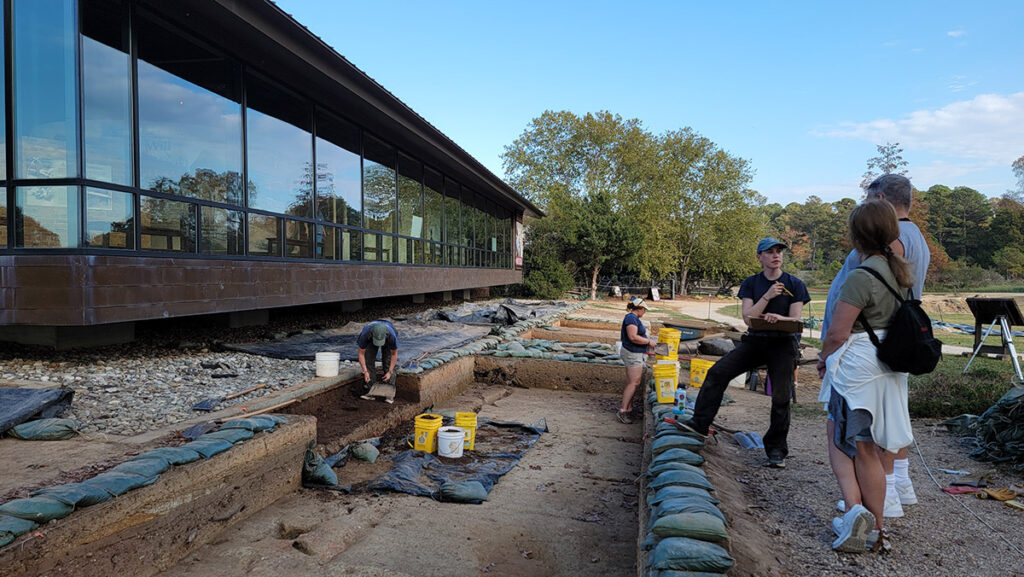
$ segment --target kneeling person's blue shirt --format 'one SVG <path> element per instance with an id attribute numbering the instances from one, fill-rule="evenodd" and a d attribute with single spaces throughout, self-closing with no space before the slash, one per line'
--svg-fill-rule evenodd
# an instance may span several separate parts
<path id="1" fill-rule="evenodd" d="M 361 349 L 366 349 L 372 342 L 372 329 L 374 325 L 379 323 L 385 325 L 387 331 L 387 335 L 385 343 L 381 348 L 393 351 L 398 349 L 397 334 L 391 322 L 382 320 L 377 320 L 365 325 L 357 338 L 357 346 Z"/>

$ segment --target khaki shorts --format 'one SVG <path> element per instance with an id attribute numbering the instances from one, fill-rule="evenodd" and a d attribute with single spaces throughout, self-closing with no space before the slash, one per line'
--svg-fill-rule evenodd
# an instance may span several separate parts
<path id="1" fill-rule="evenodd" d="M 620 357 L 626 367 L 636 367 L 645 365 L 646 358 L 646 353 L 642 352 L 632 352 L 623 348 L 620 351 Z"/>

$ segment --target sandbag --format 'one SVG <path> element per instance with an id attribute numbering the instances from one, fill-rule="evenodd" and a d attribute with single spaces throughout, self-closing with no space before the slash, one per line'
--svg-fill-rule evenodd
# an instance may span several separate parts
<path id="1" fill-rule="evenodd" d="M 670 449 L 677 448 L 681 448 L 696 452 L 704 448 L 704 442 L 696 438 L 680 434 L 666 434 L 655 438 L 651 444 L 651 451 L 653 455 L 658 455 Z"/>
<path id="2" fill-rule="evenodd" d="M 108 471 L 86 480 L 81 483 L 93 487 L 98 487 L 105 490 L 113 496 L 118 496 L 130 490 L 155 483 L 158 478 L 157 475 L 146 477 L 136 474 L 114 471 Z"/>
<path id="3" fill-rule="evenodd" d="M 678 497 L 664 500 L 651 509 L 651 525 L 656 520 L 666 515 L 687 512 L 702 512 L 710 514 L 718 518 L 728 527 L 728 523 L 722 511 L 715 505 L 704 499 L 697 497 Z"/>
<path id="4" fill-rule="evenodd" d="M 72 419 L 49 418 L 26 422 L 13 427 L 7 432 L 13 437 L 24 440 L 33 440 L 42 441 L 70 439 L 78 435 L 80 426 L 78 422 Z"/>
<path id="5" fill-rule="evenodd" d="M 677 461 L 696 466 L 702 465 L 705 461 L 703 457 L 692 451 L 682 448 L 671 448 L 664 451 L 652 458 L 651 465 L 659 464 L 664 462 Z"/>
<path id="6" fill-rule="evenodd" d="M 715 572 L 693 571 L 680 571 L 668 569 L 664 570 L 651 570 L 645 577 L 722 577 L 722 573 Z"/>
<path id="7" fill-rule="evenodd" d="M 717 337 L 703 339 L 698 342 L 698 352 L 703 355 L 718 356 L 723 356 L 730 352 L 735 348 L 735 343 L 730 339 Z"/>
<path id="8" fill-rule="evenodd" d="M 724 573 L 731 568 L 734 562 L 726 550 L 717 544 L 685 537 L 667 537 L 660 540 L 648 556 L 649 566 L 653 569 L 667 569 Z"/>
<path id="9" fill-rule="evenodd" d="M 161 458 L 166 460 L 170 465 L 181 465 L 197 461 L 200 457 L 199 453 L 194 450 L 183 447 L 161 447 L 136 456 L 131 460 L 139 460 L 153 458 Z"/>
<path id="10" fill-rule="evenodd" d="M 682 497 L 699 497 L 717 505 L 721 501 L 712 496 L 710 492 L 705 489 L 697 487 L 678 485 L 670 485 L 657 490 L 652 497 L 647 500 L 648 506 L 655 506 L 668 499 Z"/>
<path id="11" fill-rule="evenodd" d="M 652 526 L 652 532 L 662 537 L 688 537 L 704 541 L 719 542 L 728 539 L 729 535 L 722 520 L 716 516 L 705 512 L 696 511 L 669 514 L 659 517 Z"/>
<path id="12" fill-rule="evenodd" d="M 204 435 L 199 438 L 183 446 L 183 447 L 197 452 L 203 459 L 208 459 L 215 455 L 225 451 L 232 447 L 232 443 L 223 439 L 209 438 Z"/>
<path id="13" fill-rule="evenodd" d="M 696 466 L 677 461 L 666 461 L 650 467 L 647 472 L 648 478 L 654 477 L 665 471 L 672 470 L 682 470 L 694 472 L 706 477 L 706 473 L 700 468 Z"/>
<path id="14" fill-rule="evenodd" d="M 260 432 L 266 430 L 272 430 L 277 424 L 274 419 L 263 416 L 250 417 L 230 420 L 221 425 L 220 430 L 235 429 L 244 429 L 255 432 Z"/>
<path id="15" fill-rule="evenodd" d="M 317 485 L 337 486 L 338 482 L 337 476 L 324 459 L 312 450 L 315 445 L 315 439 L 309 443 L 306 451 L 302 473 L 302 484 Z"/>
<path id="16" fill-rule="evenodd" d="M 197 440 L 204 439 L 221 439 L 233 444 L 234 443 L 252 438 L 254 435 L 254 431 L 243 428 L 233 428 L 231 429 L 225 429 L 214 432 L 204 434 Z"/>
<path id="17" fill-rule="evenodd" d="M 70 483 L 62 485 L 38 490 L 31 493 L 32 496 L 43 496 L 56 499 L 73 507 L 86 507 L 106 501 L 112 498 L 111 494 L 105 490 L 97 486 L 92 486 L 79 483 Z"/>
<path id="18" fill-rule="evenodd" d="M 698 487 L 709 491 L 713 491 L 714 487 L 703 474 L 693 472 L 685 470 L 666 470 L 655 476 L 647 486 L 648 488 L 656 491 L 661 488 L 669 486 L 681 486 Z"/>
<path id="19" fill-rule="evenodd" d="M 158 475 L 170 468 L 170 464 L 166 458 L 153 456 L 149 458 L 129 460 L 114 467 L 112 471 L 134 474 L 145 477 L 149 477 Z"/>
<path id="20" fill-rule="evenodd" d="M 40 496 L 13 500 L 0 505 L 0 514 L 23 519 L 42 524 L 54 519 L 59 519 L 67 516 L 73 511 L 73 507 L 54 498 Z"/>
<path id="21" fill-rule="evenodd" d="M 372 443 L 365 441 L 354 444 L 350 451 L 353 456 L 369 463 L 374 463 L 379 455 L 379 450 Z"/>
<path id="22" fill-rule="evenodd" d="M 25 519 L 4 515 L 0 515 L 0 548 L 12 542 L 15 538 L 32 530 L 39 526 L 35 522 Z"/>
<path id="23" fill-rule="evenodd" d="M 449 501 L 465 503 L 480 503 L 488 499 L 488 491 L 480 482 L 476 481 L 455 482 L 447 481 L 440 486 L 439 491 L 443 501 Z"/>

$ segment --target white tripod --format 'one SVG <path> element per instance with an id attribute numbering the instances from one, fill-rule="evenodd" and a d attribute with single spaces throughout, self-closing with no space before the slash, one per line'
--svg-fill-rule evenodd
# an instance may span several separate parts
<path id="1" fill-rule="evenodd" d="M 1006 317 L 999 314 L 985 332 L 979 343 L 964 369 L 963 374 L 965 374 L 969 368 L 971 363 L 977 355 L 982 347 L 985 340 L 991 333 L 997 324 L 1001 327 L 1001 337 L 1004 350 L 1008 350 L 1015 372 L 1017 379 L 1019 383 L 1024 383 L 1024 377 L 1013 342 L 1013 336 L 1008 323 Z"/>

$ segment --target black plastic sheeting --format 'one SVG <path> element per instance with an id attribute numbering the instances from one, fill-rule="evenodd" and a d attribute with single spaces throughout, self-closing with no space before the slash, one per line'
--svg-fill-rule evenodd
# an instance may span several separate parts
<path id="1" fill-rule="evenodd" d="M 434 320 L 472 324 L 484 324 L 508 326 L 520 321 L 544 316 L 561 310 L 569 306 L 563 301 L 523 302 L 507 299 L 500 303 L 482 303 L 478 304 L 466 303 L 454 308 L 436 310 L 432 309 L 416 315 L 411 318 L 427 321 Z"/>
<path id="2" fill-rule="evenodd" d="M 30 420 L 41 418 L 50 418 L 58 416 L 70 407 L 74 391 L 62 389 L 14 388 L 0 388 L 0 434 L 17 425 Z"/>
<path id="3" fill-rule="evenodd" d="M 478 417 L 477 432 L 477 449 L 481 449 L 480 440 L 488 434 L 487 428 L 503 428 L 504 451 L 466 451 L 459 463 L 449 463 L 433 454 L 415 450 L 402 451 L 392 457 L 393 464 L 392 469 L 367 484 L 366 491 L 386 490 L 443 500 L 440 489 L 444 483 L 456 483 L 479 482 L 487 494 L 503 475 L 512 469 L 542 434 L 548 430 L 544 418 L 533 424 L 495 421 Z M 468 462 L 465 457 L 472 457 Z"/>
<path id="4" fill-rule="evenodd" d="M 225 348 L 268 357 L 298 360 L 314 360 L 317 352 L 339 352 L 341 360 L 357 360 L 358 350 L 356 340 L 365 323 L 348 323 L 344 327 L 314 333 L 302 334 L 278 341 L 261 343 L 224 344 Z M 487 335 L 491 331 L 488 327 L 438 321 L 415 321 L 393 321 L 398 338 L 399 365 L 433 351 L 458 347 Z"/>

